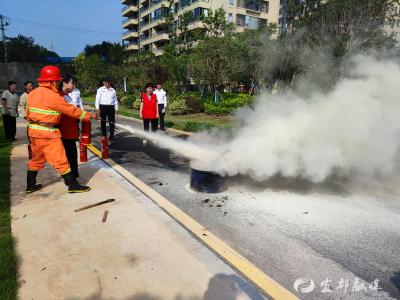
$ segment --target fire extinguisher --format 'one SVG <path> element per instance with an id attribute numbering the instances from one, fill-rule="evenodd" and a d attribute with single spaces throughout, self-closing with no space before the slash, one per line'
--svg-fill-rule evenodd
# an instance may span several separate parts
<path id="1" fill-rule="evenodd" d="M 103 137 L 102 141 L 101 139 L 101 144 L 102 146 L 101 148 L 102 152 L 102 158 L 105 159 L 109 158 L 109 148 L 108 139 L 106 137 Z"/>
<path id="2" fill-rule="evenodd" d="M 81 139 L 81 143 L 85 144 L 86 145 L 90 145 L 91 143 L 91 123 L 89 120 L 86 120 L 82 121 Z"/>
<path id="3" fill-rule="evenodd" d="M 91 144 L 91 122 L 86 120 L 85 120 L 83 121 L 82 122 L 82 126 L 80 142 L 80 161 L 83 162 L 87 162 L 88 158 L 87 157 L 87 146 Z"/>
<path id="4" fill-rule="evenodd" d="M 86 146 L 83 142 L 82 144 L 82 139 L 79 146 L 80 146 L 80 161 L 83 162 L 87 162 L 88 158 L 87 155 L 87 144 Z"/>

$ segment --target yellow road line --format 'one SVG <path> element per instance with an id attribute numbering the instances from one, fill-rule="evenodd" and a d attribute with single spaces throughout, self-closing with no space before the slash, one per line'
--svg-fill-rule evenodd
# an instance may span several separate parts
<path id="1" fill-rule="evenodd" d="M 293 294 L 270 277 L 245 258 L 192 218 L 142 181 L 112 159 L 105 159 L 104 161 L 155 203 L 174 219 L 205 244 L 208 248 L 216 253 L 226 261 L 230 265 L 234 268 L 266 294 L 273 299 L 286 300 L 299 299 Z M 88 145 L 88 149 L 101 159 L 101 154 L 99 150 L 92 145 Z"/>

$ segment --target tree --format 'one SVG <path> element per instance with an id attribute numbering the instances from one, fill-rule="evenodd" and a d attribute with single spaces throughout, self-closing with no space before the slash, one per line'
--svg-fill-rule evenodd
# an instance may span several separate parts
<path id="1" fill-rule="evenodd" d="M 103 59 L 109 63 L 113 65 L 120 65 L 123 63 L 124 57 L 124 51 L 122 45 L 118 43 L 113 43 L 104 41 L 100 44 L 92 45 L 86 45 L 84 52 L 86 56 L 89 56 L 93 54 L 96 54 Z"/>
<path id="2" fill-rule="evenodd" d="M 271 46 L 276 46 L 276 41 L 271 37 L 277 33 L 277 25 L 273 23 L 262 26 L 256 30 L 246 30 L 242 33 L 238 33 L 237 36 L 239 43 L 242 47 L 242 59 L 246 62 L 245 67 L 245 71 L 242 76 L 241 81 L 253 87 L 257 87 L 261 88 L 267 82 L 269 82 L 271 78 L 267 78 L 265 61 L 271 57 Z"/>
<path id="3" fill-rule="evenodd" d="M 27 37 L 19 34 L 16 38 L 10 38 L 6 41 L 7 53 L 9 62 L 41 62 L 47 57 L 58 57 L 58 54 L 43 47 L 39 45 L 35 44 L 33 37 Z M 0 44 L 0 61 L 4 63 L 4 52 L 3 41 Z"/>
<path id="4" fill-rule="evenodd" d="M 235 29 L 234 23 L 227 21 L 226 16 L 226 12 L 222 7 L 214 11 L 210 10 L 207 16 L 203 15 L 201 19 L 204 25 L 207 36 L 221 36 L 232 35 Z"/>
<path id="5" fill-rule="evenodd" d="M 108 75 L 108 70 L 106 64 L 102 60 L 97 54 L 93 54 L 88 56 L 82 53 L 76 57 L 73 63 L 74 68 L 80 82 L 80 84 L 84 90 L 89 91 L 95 91 L 99 83 L 102 79 Z"/>
<path id="6" fill-rule="evenodd" d="M 245 63 L 242 56 L 241 46 L 238 39 L 230 36 L 226 36 L 222 37 L 207 37 L 202 41 L 200 41 L 190 58 L 190 69 L 193 79 L 200 84 L 209 86 L 214 90 L 218 90 L 220 91 L 231 82 L 239 79 L 245 67 Z"/>
<path id="7" fill-rule="evenodd" d="M 319 0 L 308 0 L 304 2 L 296 0 L 288 0 L 284 8 L 289 28 L 296 30 L 301 33 L 303 40 L 312 47 L 319 47 L 324 46 L 332 48 L 332 54 L 336 57 L 342 57 L 350 52 L 393 45 L 391 38 L 384 35 L 383 30 L 383 25 L 387 22 L 393 22 L 400 17 L 396 8 L 400 5 L 400 0 L 329 0 L 325 1 Z"/>

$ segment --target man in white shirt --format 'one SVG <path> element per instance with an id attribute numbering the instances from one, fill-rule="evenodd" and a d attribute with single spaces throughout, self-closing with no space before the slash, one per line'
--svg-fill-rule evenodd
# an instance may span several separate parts
<path id="1" fill-rule="evenodd" d="M 158 107 L 160 124 L 160 130 L 165 131 L 164 120 L 167 104 L 167 98 L 166 93 L 162 88 L 161 83 L 157 84 L 156 89 L 153 93 L 157 96 Z"/>
<path id="2" fill-rule="evenodd" d="M 110 132 L 109 139 L 112 140 L 114 139 L 115 122 L 115 112 L 118 111 L 118 102 L 115 89 L 111 87 L 111 81 L 107 79 L 103 79 L 103 86 L 97 90 L 95 106 L 97 110 L 100 114 L 101 122 L 101 129 L 103 137 L 107 137 L 106 122 L 107 118 L 110 125 Z"/>
<path id="3" fill-rule="evenodd" d="M 71 104 L 72 104 L 78 107 L 83 110 L 84 110 L 83 104 L 80 91 L 79 89 L 75 88 L 73 91 L 68 94 L 68 95 L 72 101 Z"/>

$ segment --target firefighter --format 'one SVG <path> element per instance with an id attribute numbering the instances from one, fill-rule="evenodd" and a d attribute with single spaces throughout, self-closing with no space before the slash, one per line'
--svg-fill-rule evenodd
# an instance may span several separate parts
<path id="1" fill-rule="evenodd" d="M 28 161 L 27 184 L 26 193 L 32 193 L 42 188 L 41 184 L 36 184 L 36 179 L 38 172 L 44 168 L 46 162 L 52 165 L 63 178 L 69 193 L 87 192 L 91 189 L 86 186 L 79 185 L 75 177 L 70 168 L 61 138 L 61 134 L 58 128 L 62 114 L 81 120 L 97 119 L 97 115 L 92 113 L 88 113 L 69 103 L 59 94 L 57 87 L 59 81 L 63 79 L 59 68 L 55 66 L 46 66 L 41 69 L 40 76 L 37 80 L 40 86 L 28 94 L 27 101 L 26 119 L 28 123 L 28 137 L 30 141 L 32 152 L 32 158 Z"/>

